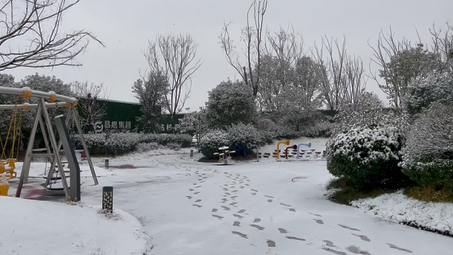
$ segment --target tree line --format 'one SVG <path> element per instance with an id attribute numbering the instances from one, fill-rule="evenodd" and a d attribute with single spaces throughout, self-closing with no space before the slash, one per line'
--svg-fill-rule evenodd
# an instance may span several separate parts
<path id="1" fill-rule="evenodd" d="M 447 29 L 443 31 L 432 26 L 430 43 L 414 42 L 404 38 L 398 40 L 390 29 L 388 36 L 381 30 L 376 44 L 369 44 L 374 55 L 372 62 L 378 65 L 378 71 L 366 74 L 363 62 L 360 58 L 348 53 L 346 46 L 346 38 L 339 39 L 323 36 L 320 45 L 315 45 L 305 50 L 303 37 L 292 28 L 270 31 L 266 30 L 266 14 L 268 7 L 268 0 L 253 0 L 246 13 L 246 23 L 239 40 L 243 46 L 237 47 L 231 37 L 229 23 L 224 23 L 219 36 L 219 43 L 228 63 L 238 73 L 240 80 L 232 82 L 249 88 L 256 112 L 277 122 L 291 124 L 296 129 L 314 115 L 315 110 L 322 107 L 335 111 L 360 108 L 370 94 L 366 90 L 366 78 L 371 77 L 388 97 L 391 106 L 400 109 L 406 105 L 415 111 L 424 105 L 408 98 L 420 98 L 421 90 L 414 86 L 434 77 L 451 73 L 451 60 L 453 56 L 451 26 L 447 24 Z M 25 1 L 18 4 L 10 0 L 0 7 L 0 19 L 3 25 L 0 37 L 1 55 L 0 71 L 24 67 L 56 67 L 64 65 L 77 66 L 76 57 L 83 53 L 90 40 L 104 44 L 92 34 L 82 29 L 71 33 L 61 34 L 59 30 L 64 14 L 80 0 L 38 1 Z M 164 112 L 173 116 L 173 125 L 177 125 L 175 115 L 183 110 L 192 86 L 191 77 L 204 62 L 196 57 L 197 45 L 190 34 L 158 35 L 154 41 L 149 41 L 147 49 L 143 54 L 147 61 L 147 70 L 132 86 L 132 91 L 143 106 L 143 115 L 140 120 L 147 127 L 149 132 L 155 131 L 158 117 Z M 18 44 L 19 38 L 32 38 L 29 45 L 17 47 L 9 47 Z M 212 108 L 213 102 L 207 102 L 204 108 Z M 377 96 L 370 95 L 377 101 Z M 210 94 L 214 95 L 214 89 Z"/>

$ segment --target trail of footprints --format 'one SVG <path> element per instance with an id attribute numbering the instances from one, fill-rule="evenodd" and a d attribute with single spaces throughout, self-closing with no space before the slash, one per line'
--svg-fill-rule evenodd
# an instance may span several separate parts
<path id="1" fill-rule="evenodd" d="M 238 209 L 238 202 L 234 200 L 238 197 L 238 192 L 240 191 L 250 192 L 250 195 L 255 196 L 259 195 L 259 190 L 250 188 L 249 180 L 248 177 L 237 174 L 232 174 L 224 171 L 225 176 L 231 180 L 220 187 L 223 191 L 223 196 L 219 202 L 220 206 L 211 210 L 212 216 L 222 221 L 225 217 L 219 214 L 226 213 L 231 213 L 230 215 L 234 217 L 232 226 L 238 228 L 238 230 L 233 230 L 231 233 L 245 239 L 248 239 L 248 235 L 240 231 L 243 226 L 243 222 L 246 216 L 249 216 L 246 209 Z M 262 221 L 260 218 L 254 218 L 252 223 L 244 225 L 244 227 L 249 226 L 258 231 L 262 231 L 266 228 L 258 224 Z M 288 240 L 305 241 L 305 239 L 293 236 L 287 235 L 289 232 L 282 228 L 278 228 L 279 233 L 284 234 Z M 280 203 L 281 206 L 292 212 L 297 212 L 290 204 Z M 274 203 L 275 197 L 268 195 L 263 195 L 264 199 L 269 203 Z M 266 240 L 268 247 L 276 247 L 276 241 L 270 240 Z"/>
<path id="2" fill-rule="evenodd" d="M 233 174 L 224 171 L 225 176 L 231 180 L 230 182 L 220 186 L 224 193 L 219 202 L 221 208 L 212 208 L 211 212 L 212 217 L 222 220 L 226 217 L 221 214 L 226 212 L 233 216 L 234 220 L 232 226 L 241 230 L 244 218 L 249 215 L 246 209 L 238 209 L 238 202 L 234 200 L 238 197 L 239 190 L 245 190 L 249 189 L 250 195 L 255 196 L 259 195 L 259 191 L 255 189 L 250 188 L 248 177 L 237 174 L 239 173 Z M 206 182 L 207 176 L 201 171 L 212 171 L 209 169 L 205 169 L 197 168 L 194 172 L 198 178 L 198 183 L 193 183 L 193 187 L 188 190 L 193 194 L 186 196 L 189 200 L 194 200 L 193 206 L 201 208 L 202 199 L 196 199 L 193 197 L 200 193 L 199 189 L 202 188 L 202 183 Z M 340 247 L 335 246 L 332 241 L 327 240 L 323 240 L 324 245 L 323 245 L 322 249 L 329 252 L 340 255 L 345 255 L 348 253 L 336 250 Z M 302 241 L 306 241 L 306 239 L 294 236 L 291 236 L 289 231 L 283 228 L 277 228 L 278 232 L 283 235 L 289 240 Z M 266 228 L 258 224 L 261 222 L 261 218 L 254 218 L 252 223 L 248 224 L 245 224 L 258 231 L 262 231 Z M 357 246 L 352 245 L 346 248 L 347 251 L 357 254 L 370 255 L 367 251 L 360 250 Z M 319 214 L 309 213 L 314 216 L 313 220 L 318 224 L 323 225 L 324 223 Z M 248 239 L 248 235 L 240 231 L 233 230 L 231 233 L 245 239 Z M 370 240 L 367 236 L 354 233 L 350 233 L 365 242 L 370 242 Z M 388 244 L 390 248 L 409 253 L 413 251 L 401 248 L 393 244 Z M 295 208 L 288 204 L 282 203 L 278 204 L 292 212 L 296 212 Z M 269 248 L 278 247 L 275 241 L 268 239 L 266 242 Z M 344 225 L 338 224 L 341 227 L 354 232 L 360 232 L 359 229 L 349 227 Z M 264 199 L 266 199 L 268 203 L 273 203 L 275 198 L 269 195 L 263 195 Z M 213 170 L 214 173 L 221 174 L 221 172 L 217 170 Z"/>

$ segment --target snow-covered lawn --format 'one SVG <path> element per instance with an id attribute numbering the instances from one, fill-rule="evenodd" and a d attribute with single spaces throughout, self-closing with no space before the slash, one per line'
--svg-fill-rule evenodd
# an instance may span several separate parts
<path id="1" fill-rule="evenodd" d="M 290 159 L 277 162 L 274 158 L 264 159 L 259 162 L 241 161 L 226 165 L 198 162 L 199 154 L 195 154 L 195 158 L 190 158 L 188 149 L 176 152 L 165 150 L 133 154 L 109 160 L 112 167 L 108 170 L 103 168 L 103 159 L 94 158 L 100 185 L 94 186 L 86 164 L 80 165 L 83 171 L 82 202 L 74 205 L 62 203 L 62 197 L 54 196 L 55 192 L 44 191 L 42 177 L 45 163 L 32 163 L 31 178 L 24 188 L 21 199 L 0 196 L 0 223 L 2 235 L 0 239 L 0 254 L 91 254 L 95 255 L 112 254 L 225 254 L 451 254 L 453 247 L 453 238 L 394 223 L 402 221 L 409 222 L 414 221 L 424 226 L 450 232 L 453 225 L 453 205 L 447 204 L 423 203 L 409 199 L 400 193 L 382 196 L 375 199 L 358 201 L 353 204 L 361 209 L 337 204 L 327 200 L 325 185 L 332 177 L 326 169 L 326 162 L 318 157 L 305 160 Z M 114 214 L 109 216 L 99 213 L 103 186 L 114 186 Z M 324 150 L 324 139 L 305 139 L 290 142 L 294 144 L 311 142 L 318 151 Z M 17 183 L 12 182 L 9 195 L 14 195 Z M 272 152 L 276 146 L 266 146 L 261 152 Z M 30 199 L 38 197 L 52 201 L 36 201 Z"/>

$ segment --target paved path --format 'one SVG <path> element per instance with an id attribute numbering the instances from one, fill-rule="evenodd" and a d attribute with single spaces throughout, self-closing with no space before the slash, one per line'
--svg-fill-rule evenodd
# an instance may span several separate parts
<path id="1" fill-rule="evenodd" d="M 151 254 L 294 254 L 442 254 L 450 243 L 453 249 L 453 239 L 439 235 L 418 230 L 405 226 L 386 222 L 351 207 L 332 203 L 326 199 L 324 185 L 329 177 L 325 167 L 326 161 L 288 162 L 268 163 L 272 161 L 244 163 L 228 166 L 195 162 L 184 156 L 158 156 L 134 162 L 136 169 L 117 169 L 118 177 L 99 180 L 114 187 L 115 207 L 125 210 L 138 218 L 143 224 L 145 229 L 152 238 L 153 248 Z M 83 188 L 82 200 L 90 204 L 100 203 L 99 187 L 89 186 Z M 125 179 L 121 171 L 129 171 Z M 426 245 L 413 245 L 424 241 Z M 130 171 L 134 171 L 135 177 L 131 177 Z"/>

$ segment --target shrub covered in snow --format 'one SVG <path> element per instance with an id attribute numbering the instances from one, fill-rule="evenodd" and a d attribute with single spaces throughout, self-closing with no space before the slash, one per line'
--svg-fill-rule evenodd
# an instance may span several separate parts
<path id="1" fill-rule="evenodd" d="M 255 145 L 259 145 L 264 143 L 264 138 L 262 134 L 252 125 L 239 123 L 240 124 L 234 124 L 229 127 L 227 131 L 228 133 L 229 143 L 232 148 L 239 147 L 246 148 L 248 144 Z M 252 153 L 249 149 L 246 153 Z"/>
<path id="2" fill-rule="evenodd" d="M 161 145 L 176 144 L 180 145 L 180 147 L 189 147 L 192 141 L 192 136 L 191 136 L 187 134 L 143 134 L 140 140 L 141 143 L 156 143 Z"/>
<path id="3" fill-rule="evenodd" d="M 403 137 L 397 128 L 389 126 L 370 125 L 368 126 L 357 126 L 347 131 L 336 134 L 326 143 L 327 159 L 327 168 L 331 174 L 338 177 L 342 177 L 351 184 L 363 189 L 369 189 L 377 187 L 394 187 L 402 182 L 405 178 L 397 164 L 401 161 L 401 155 L 400 151 L 403 144 Z"/>
<path id="4" fill-rule="evenodd" d="M 453 106 L 433 103 L 414 123 L 407 136 L 406 146 L 403 150 L 403 160 L 400 164 L 404 171 L 410 178 L 421 186 L 430 185 L 438 189 L 445 188 L 453 190 Z"/>
<path id="5" fill-rule="evenodd" d="M 85 134 L 84 136 L 91 155 L 112 155 L 114 156 L 123 154 L 134 150 L 136 145 L 140 142 L 141 134 L 135 133 L 114 133 L 107 136 L 104 134 Z M 80 138 L 77 136 L 72 138 L 80 147 Z"/>
<path id="6" fill-rule="evenodd" d="M 155 143 L 161 145 L 172 145 L 174 148 L 176 143 L 180 147 L 189 147 L 192 140 L 192 136 L 185 134 L 167 134 L 169 135 L 155 134 L 129 133 L 114 133 L 110 134 L 85 134 L 84 136 L 91 155 L 108 155 L 115 156 L 131 152 L 137 149 L 137 145 L 140 144 Z M 81 148 L 81 142 L 79 136 L 71 136 L 72 139 L 78 148 Z"/>
<path id="7" fill-rule="evenodd" d="M 204 156 L 208 158 L 212 158 L 216 157 L 212 154 L 216 152 L 217 152 L 219 147 L 226 146 L 230 146 L 230 144 L 229 137 L 227 132 L 222 130 L 214 130 L 209 132 L 208 132 L 204 135 L 201 138 L 199 142 L 200 149 Z"/>
<path id="8" fill-rule="evenodd" d="M 413 81 L 408 87 L 407 91 L 407 95 L 404 99 L 404 103 L 407 110 L 410 114 L 416 114 L 420 113 L 430 105 L 431 103 L 436 102 L 446 104 L 453 102 L 453 75 L 450 73 L 443 73 L 433 72 L 425 77 L 421 77 Z"/>

